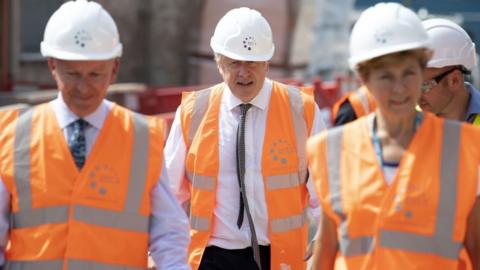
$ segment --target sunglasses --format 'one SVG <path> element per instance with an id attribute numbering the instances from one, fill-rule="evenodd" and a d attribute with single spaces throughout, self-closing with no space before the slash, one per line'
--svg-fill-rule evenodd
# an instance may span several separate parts
<path id="1" fill-rule="evenodd" d="M 431 80 L 423 82 L 421 86 L 421 89 L 422 93 L 425 93 L 429 91 L 434 87 L 440 83 L 442 79 L 449 75 L 451 73 L 456 70 L 460 70 L 463 74 L 469 74 L 468 70 L 467 70 L 461 66 L 457 66 L 442 73 L 432 78 Z"/>
<path id="2" fill-rule="evenodd" d="M 454 71 L 458 69 L 457 67 L 456 67 L 439 74 L 431 79 L 431 80 L 423 82 L 421 86 L 421 89 L 422 93 L 425 93 L 429 91 L 434 87 L 440 83 L 443 78 L 444 78 Z"/>

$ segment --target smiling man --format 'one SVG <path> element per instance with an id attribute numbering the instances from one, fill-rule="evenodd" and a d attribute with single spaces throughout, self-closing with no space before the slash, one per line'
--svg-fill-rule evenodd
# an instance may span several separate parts
<path id="1" fill-rule="evenodd" d="M 148 250 L 159 269 L 188 269 L 186 252 L 189 241 L 187 218 L 170 190 L 162 170 L 163 158 L 163 126 L 155 119 L 134 113 L 105 99 L 108 87 L 116 78 L 119 68 L 122 49 L 117 28 L 111 16 L 98 3 L 80 0 L 66 2 L 52 15 L 47 24 L 41 48 L 42 55 L 48 58 L 48 66 L 59 90 L 58 97 L 50 102 L 33 107 L 19 116 L 0 133 L 0 238 L 0 264 L 5 269 L 47 269 L 51 270 L 70 269 L 147 269 Z"/>
<path id="2" fill-rule="evenodd" d="M 317 220 L 319 215 L 318 202 L 308 177 L 305 150 L 307 137 L 324 129 L 319 110 L 312 97 L 291 86 L 284 85 L 266 78 L 270 60 L 274 52 L 271 28 L 266 20 L 258 11 L 244 7 L 229 11 L 218 23 L 210 44 L 214 52 L 218 69 L 224 82 L 201 91 L 184 93 L 181 105 L 177 111 L 165 149 L 166 168 L 171 187 L 179 200 L 190 214 L 191 234 L 192 240 L 189 250 L 189 261 L 193 269 L 264 269 L 305 269 L 304 255 L 307 245 L 307 211 Z"/>

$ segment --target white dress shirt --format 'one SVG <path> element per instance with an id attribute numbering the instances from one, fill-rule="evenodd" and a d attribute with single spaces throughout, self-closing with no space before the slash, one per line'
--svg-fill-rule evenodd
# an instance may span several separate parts
<path id="1" fill-rule="evenodd" d="M 215 219 L 212 234 L 208 244 L 227 249 L 241 249 L 251 245 L 248 222 L 244 219 L 243 226 L 239 230 L 236 223 L 238 215 L 240 195 L 236 169 L 236 135 L 240 111 L 239 106 L 243 102 L 233 95 L 228 87 L 225 87 L 222 97 L 219 116 L 219 169 L 216 204 L 213 214 Z M 259 245 L 270 245 L 268 234 L 268 217 L 265 197 L 261 163 L 263 146 L 263 139 L 265 132 L 266 120 L 272 88 L 272 80 L 266 79 L 262 88 L 257 96 L 250 102 L 253 106 L 247 111 L 245 134 L 245 158 L 246 162 L 245 179 L 246 193 L 257 235 Z M 176 113 L 164 151 L 166 165 L 170 186 L 181 204 L 190 198 L 189 186 L 184 178 L 185 166 L 186 147 L 183 137 L 178 108 Z M 320 215 L 319 204 L 311 179 L 307 184 L 311 199 L 309 203 L 309 214 L 317 221 Z M 311 134 L 315 134 L 324 129 L 325 125 L 321 119 L 319 110 L 316 105 L 314 122 Z"/>
<path id="2" fill-rule="evenodd" d="M 159 269 L 191 269 L 187 263 L 187 250 L 190 239 L 189 234 L 189 226 L 187 217 L 170 190 L 164 164 L 158 164 L 163 167 L 161 176 L 157 184 L 151 191 L 151 204 L 152 213 L 149 231 L 149 248 L 152 258 Z M 96 139 L 113 104 L 105 99 L 100 106 L 91 114 L 83 118 L 89 123 L 85 131 L 86 144 L 87 148 L 87 158 L 91 150 L 94 146 Z M 8 218 L 10 211 L 10 196 L 0 177 L 0 265 L 4 264 L 4 251 L 8 238 L 8 229 L 9 227 Z M 77 120 L 79 117 L 69 110 L 60 93 L 58 98 L 49 103 L 53 110 L 66 139 L 70 130 L 65 128 L 71 123 Z"/>

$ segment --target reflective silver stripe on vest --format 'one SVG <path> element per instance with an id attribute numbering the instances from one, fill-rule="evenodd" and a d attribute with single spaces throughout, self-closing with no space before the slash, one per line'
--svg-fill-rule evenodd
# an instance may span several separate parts
<path id="1" fill-rule="evenodd" d="M 303 100 L 300 89 L 292 86 L 287 86 L 291 111 L 292 119 L 292 123 L 294 128 L 296 140 L 296 147 L 299 164 L 298 165 L 300 169 L 307 168 L 306 148 L 305 144 L 307 140 L 308 136 L 308 132 L 307 127 L 306 120 L 304 116 L 304 109 L 305 111 Z"/>
<path id="2" fill-rule="evenodd" d="M 302 170 L 303 173 L 294 173 L 281 175 L 267 176 L 266 178 L 267 190 L 271 191 L 272 190 L 287 188 L 293 188 L 298 186 L 306 182 L 306 170 Z"/>
<path id="3" fill-rule="evenodd" d="M 344 213 L 342 204 L 341 171 L 340 165 L 341 161 L 341 153 L 343 134 L 343 127 L 337 127 L 328 131 L 327 136 L 327 147 L 326 158 L 329 162 L 327 169 L 328 173 L 328 180 L 330 196 L 330 203 L 334 211 L 339 217 L 341 222 L 339 227 L 340 233 L 339 249 L 343 256 L 347 257 L 361 255 L 371 252 L 373 249 L 373 237 L 366 236 L 362 236 L 354 238 L 349 238 L 346 220 L 346 214 Z"/>
<path id="4" fill-rule="evenodd" d="M 289 231 L 297 229 L 303 227 L 306 222 L 307 217 L 306 215 L 306 211 L 304 210 L 301 214 L 297 215 L 293 215 L 289 217 L 276 219 L 272 219 L 271 224 L 271 229 L 273 233 L 277 233 Z"/>
<path id="5" fill-rule="evenodd" d="M 364 91 L 358 90 L 356 93 L 364 110 L 365 115 L 370 113 L 370 108 L 368 98 Z"/>
<path id="6" fill-rule="evenodd" d="M 126 213 L 85 206 L 77 205 L 74 209 L 74 220 L 81 221 L 90 224 L 112 228 L 140 232 L 148 232 L 149 218 L 150 217 L 142 216 L 136 213 Z"/>
<path id="7" fill-rule="evenodd" d="M 30 142 L 32 125 L 33 109 L 28 109 L 17 119 L 14 147 L 14 181 L 17 192 L 18 200 L 18 205 L 19 211 L 15 213 L 11 213 L 11 227 L 16 229 L 42 225 L 48 223 L 59 223 L 68 221 L 68 206 L 54 206 L 42 208 L 32 208 L 32 202 L 30 169 Z"/>
<path id="8" fill-rule="evenodd" d="M 210 227 L 209 220 L 207 217 L 195 216 L 191 215 L 190 217 L 190 221 L 191 229 L 199 231 L 208 231 Z"/>
<path id="9" fill-rule="evenodd" d="M 208 105 L 210 94 L 212 90 L 212 88 L 208 88 L 208 89 L 201 90 L 196 92 L 195 95 L 196 95 L 195 102 L 193 106 L 192 116 L 190 124 L 189 132 L 188 137 L 189 135 L 189 144 L 191 143 L 205 114 L 208 107 Z"/>
<path id="10" fill-rule="evenodd" d="M 329 190 L 330 194 L 330 202 L 335 213 L 343 220 L 345 220 L 346 216 L 344 212 L 343 213 L 341 190 L 342 192 L 341 183 L 341 170 L 340 166 L 341 158 L 341 153 L 343 134 L 343 127 L 337 127 L 328 131 L 327 136 L 327 145 L 326 160 L 330 162 L 327 167 L 328 177 Z"/>
<path id="11" fill-rule="evenodd" d="M 457 202 L 457 184 L 460 141 L 461 123 L 455 121 L 445 120 L 443 127 L 442 147 L 440 173 L 440 199 L 436 214 L 436 230 L 435 236 L 445 238 L 447 239 L 453 235 L 455 219 L 455 213 Z"/>
<path id="12" fill-rule="evenodd" d="M 147 181 L 146 176 L 148 168 L 149 138 L 149 129 L 147 117 L 133 112 L 133 118 L 134 134 L 131 161 L 127 194 L 124 209 L 124 211 L 131 213 L 138 213 L 140 209 Z"/>
<path id="13" fill-rule="evenodd" d="M 6 261 L 4 266 L 4 270 L 62 270 L 63 268 L 63 260 L 42 260 L 40 261 Z"/>
<path id="14" fill-rule="evenodd" d="M 411 233 L 407 233 L 396 231 L 392 231 L 382 230 L 380 233 L 380 245 L 383 247 L 406 250 L 407 251 L 423 253 L 428 253 L 455 260 L 458 259 L 460 251 L 464 245 L 461 242 L 445 241 L 452 237 L 444 238 L 444 239 L 426 236 L 419 235 Z"/>
<path id="15" fill-rule="evenodd" d="M 67 223 L 69 216 L 69 206 L 50 206 L 52 207 L 39 208 L 35 208 L 21 211 L 17 213 L 13 213 L 11 219 L 11 225 L 13 229 L 15 229 L 38 226 L 51 223 Z"/>
<path id="16" fill-rule="evenodd" d="M 140 268 L 128 266 L 112 264 L 108 264 L 96 262 L 80 260 L 74 260 L 70 259 L 69 261 L 68 259 L 68 269 L 71 270 L 143 270 L 146 268 Z"/>
<path id="17" fill-rule="evenodd" d="M 367 253 L 369 253 L 373 251 L 374 244 L 373 242 L 374 238 L 372 237 L 364 236 L 366 237 L 348 238 L 349 237 L 341 238 L 339 242 L 340 250 L 340 251 L 345 257 L 363 255 Z M 346 222 L 341 223 L 346 225 Z"/>
<path id="18" fill-rule="evenodd" d="M 14 143 L 14 181 L 18 197 L 18 205 L 19 211 L 31 209 L 32 207 L 32 201 L 30 177 L 30 141 L 32 124 L 33 108 L 23 113 L 18 119 L 16 125 L 16 129 Z"/>
<path id="19" fill-rule="evenodd" d="M 188 179 L 192 185 L 193 188 L 201 189 L 210 191 L 214 191 L 214 177 L 208 176 L 204 176 L 196 174 L 190 173 L 192 172 L 187 172 L 186 174 Z"/>
<path id="20" fill-rule="evenodd" d="M 434 254 L 440 256 L 451 259 L 457 259 L 463 244 L 452 240 L 453 230 L 455 219 L 455 211 L 457 203 L 457 185 L 456 183 L 458 174 L 459 148 L 460 141 L 461 123 L 456 121 L 444 120 L 442 142 L 442 146 L 440 170 L 440 192 L 436 215 L 435 232 L 433 236 L 429 237 L 416 234 L 396 231 L 381 230 L 380 245 L 384 247 L 402 249 L 410 251 Z"/>

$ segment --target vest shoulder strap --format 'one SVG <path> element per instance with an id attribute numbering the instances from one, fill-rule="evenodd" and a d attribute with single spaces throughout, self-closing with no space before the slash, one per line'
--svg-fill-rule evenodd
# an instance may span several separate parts
<path id="1" fill-rule="evenodd" d="M 182 93 L 182 101 L 180 109 L 180 113 L 183 136 L 185 143 L 188 147 L 192 141 L 208 108 L 209 104 L 210 97 L 212 93 L 212 90 L 217 89 L 223 88 L 223 83 L 209 88 L 197 91 L 191 92 L 186 92 Z"/>

